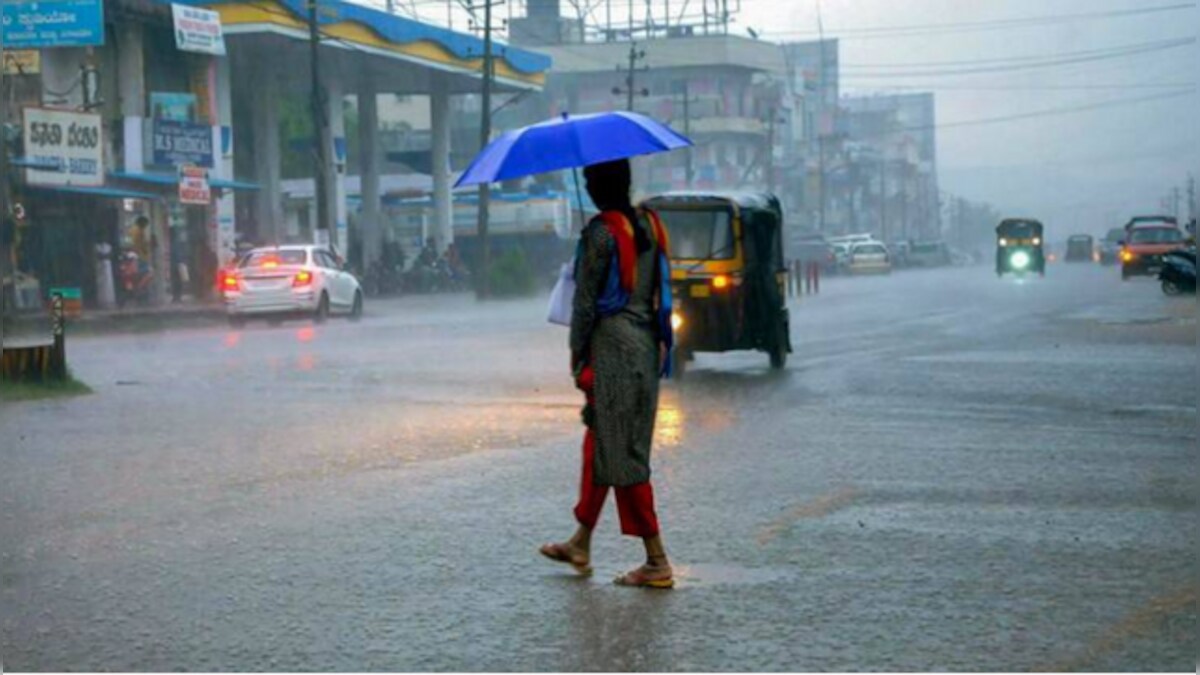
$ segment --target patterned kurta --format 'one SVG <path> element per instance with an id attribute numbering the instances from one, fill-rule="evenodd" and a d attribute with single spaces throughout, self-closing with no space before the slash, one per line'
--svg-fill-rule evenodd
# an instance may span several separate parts
<path id="1" fill-rule="evenodd" d="M 581 257 L 577 268 L 570 341 L 572 351 L 586 354 L 594 369 L 594 428 L 596 443 L 593 476 L 596 485 L 627 486 L 648 481 L 650 477 L 649 461 L 657 407 L 659 380 L 659 350 L 655 325 L 655 268 L 657 247 L 638 255 L 636 281 L 627 307 L 612 316 L 601 316 L 596 308 L 609 274 L 609 266 L 616 264 L 616 241 L 600 219 L 595 217 L 583 231 Z M 650 224 L 643 215 L 641 225 L 650 233 Z"/>

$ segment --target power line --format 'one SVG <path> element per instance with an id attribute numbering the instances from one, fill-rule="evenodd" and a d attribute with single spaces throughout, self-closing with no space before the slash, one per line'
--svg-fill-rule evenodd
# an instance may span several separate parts
<path id="1" fill-rule="evenodd" d="M 864 39 L 898 37 L 907 37 L 940 33 L 955 33 L 1026 28 L 1066 23 L 1083 20 L 1122 18 L 1196 8 L 1196 3 L 1178 3 L 1131 9 L 1069 14 L 969 22 L 953 22 L 934 24 L 851 28 L 833 31 L 840 39 Z M 820 31 L 804 30 L 790 31 L 770 31 L 769 36 L 816 36 Z"/>
<path id="2" fill-rule="evenodd" d="M 1191 37 L 1146 44 L 1141 46 L 1132 46 L 1084 56 L 1049 58 L 1034 62 L 937 70 L 915 70 L 907 72 L 880 71 L 876 72 L 855 72 L 846 74 L 860 77 L 887 78 L 908 78 L 916 76 L 927 76 L 934 77 L 1011 72 L 1054 67 L 1137 56 L 1196 44 L 1196 37 Z"/>
<path id="3" fill-rule="evenodd" d="M 1165 83 L 1132 83 L 1061 85 L 957 85 L 933 83 L 916 85 L 906 85 L 884 84 L 874 85 L 863 83 L 854 83 L 853 86 L 864 89 L 897 90 L 934 90 L 941 91 L 945 90 L 984 91 L 992 90 L 999 91 L 1021 91 L 1026 90 L 1049 91 L 1098 90 L 1174 89 L 1195 87 L 1194 83 L 1183 82 Z"/>
<path id="4" fill-rule="evenodd" d="M 1196 42 L 1193 37 L 1163 40 L 1127 45 L 1115 46 L 1070 52 L 1063 52 L 1052 54 L 1018 56 L 965 60 L 924 62 L 878 63 L 870 64 L 842 63 L 838 66 L 843 69 L 876 69 L 933 68 L 1003 64 L 1015 64 L 1069 58 L 1115 54 L 1137 49 L 1171 48 Z"/>
<path id="5" fill-rule="evenodd" d="M 1186 90 L 1139 97 L 1131 97 L 1063 107 L 996 117 L 928 125 L 921 125 L 902 127 L 879 134 L 855 138 L 855 140 L 888 135 L 899 132 L 914 131 L 937 130 L 1008 122 L 1035 118 L 1061 115 L 1172 99 L 1191 95 L 1197 90 L 1194 86 Z"/>

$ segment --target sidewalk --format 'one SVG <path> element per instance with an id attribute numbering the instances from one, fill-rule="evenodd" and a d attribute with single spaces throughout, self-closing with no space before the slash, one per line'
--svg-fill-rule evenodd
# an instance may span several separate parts
<path id="1" fill-rule="evenodd" d="M 84 309 L 81 316 L 67 319 L 67 333 L 101 333 L 105 332 L 162 330 L 178 327 L 204 325 L 225 321 L 225 311 L 219 301 L 196 301 L 186 300 L 179 303 L 168 302 L 151 306 L 129 305 L 123 308 L 103 309 Z"/>

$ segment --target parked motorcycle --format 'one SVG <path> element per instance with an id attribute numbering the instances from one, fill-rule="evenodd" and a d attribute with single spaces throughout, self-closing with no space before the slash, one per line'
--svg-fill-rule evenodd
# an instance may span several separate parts
<path id="1" fill-rule="evenodd" d="M 1188 251 L 1175 251 L 1162 256 L 1162 267 L 1158 275 L 1164 295 L 1172 296 L 1188 293 L 1196 294 L 1196 253 L 1194 249 Z"/>
<path id="2" fill-rule="evenodd" d="M 122 254 L 119 265 L 119 277 L 122 291 L 118 298 L 120 306 L 131 300 L 143 304 L 148 304 L 150 297 L 153 275 L 148 265 L 144 263 L 134 251 L 127 251 Z"/>

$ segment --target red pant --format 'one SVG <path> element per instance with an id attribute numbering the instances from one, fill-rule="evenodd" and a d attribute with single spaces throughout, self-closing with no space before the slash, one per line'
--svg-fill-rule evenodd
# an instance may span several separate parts
<path id="1" fill-rule="evenodd" d="M 628 486 L 614 488 L 622 534 L 646 538 L 659 535 L 659 527 L 654 507 L 654 499 L 651 485 L 649 481 Z M 574 509 L 575 517 L 581 525 L 594 530 L 608 494 L 609 486 L 593 484 L 593 462 L 595 451 L 594 431 L 588 428 L 583 445 L 583 466 L 579 501 Z"/>

